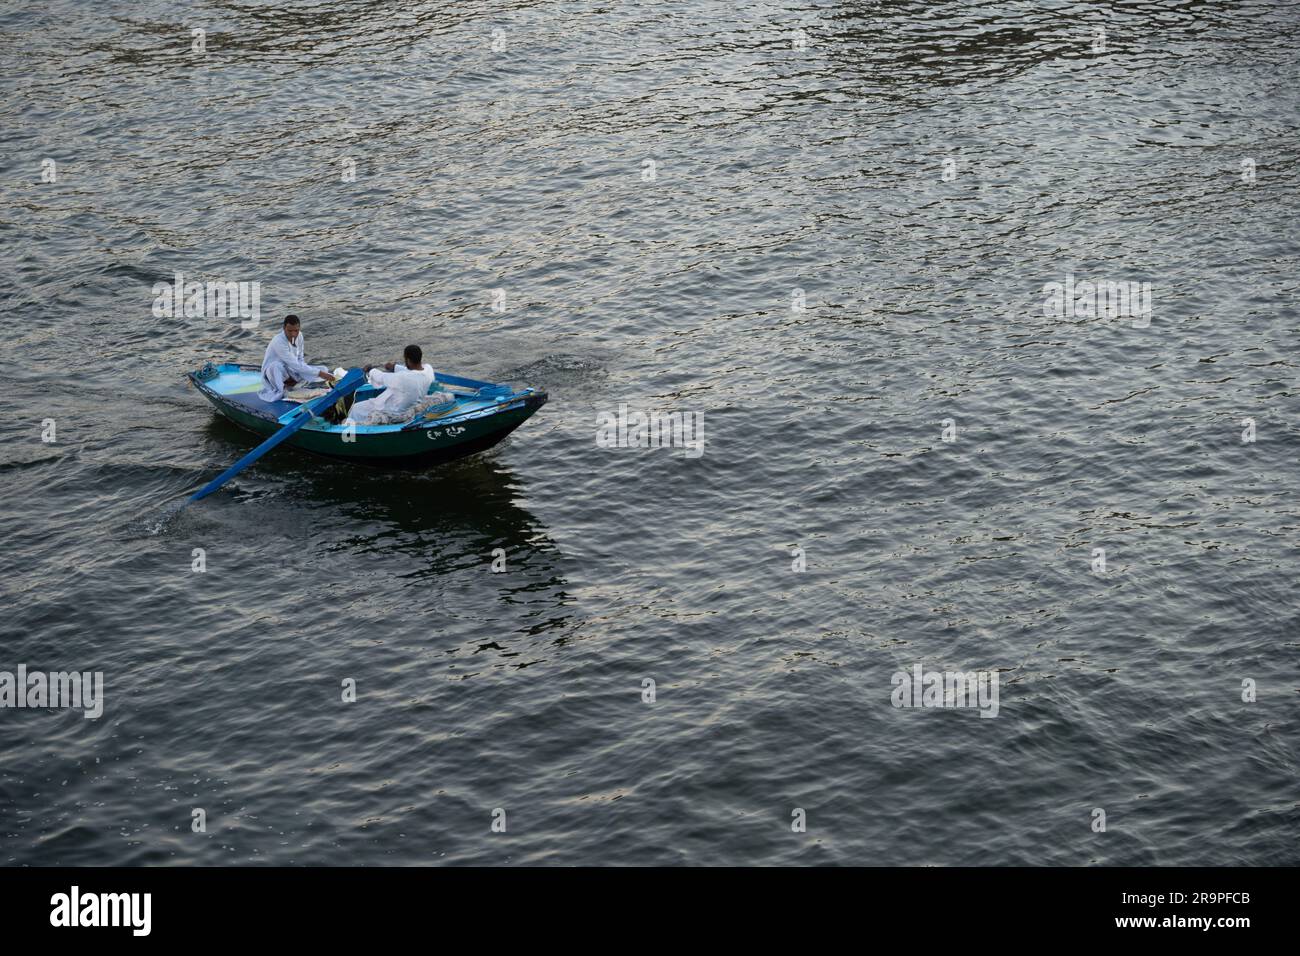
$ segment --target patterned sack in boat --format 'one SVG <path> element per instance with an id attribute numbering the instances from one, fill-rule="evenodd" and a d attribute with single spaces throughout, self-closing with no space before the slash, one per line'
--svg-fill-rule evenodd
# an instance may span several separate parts
<path id="1" fill-rule="evenodd" d="M 405 412 L 397 413 L 381 411 L 372 414 L 369 424 L 379 425 L 384 424 L 404 424 L 421 415 L 429 418 L 433 418 L 450 410 L 456 403 L 456 397 L 449 392 L 437 392 L 426 396 Z"/>

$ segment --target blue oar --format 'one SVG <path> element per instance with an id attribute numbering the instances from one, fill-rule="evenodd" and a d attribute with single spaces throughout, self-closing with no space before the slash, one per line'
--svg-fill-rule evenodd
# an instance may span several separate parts
<path id="1" fill-rule="evenodd" d="M 296 416 L 275 433 L 216 478 L 187 499 L 192 502 L 204 498 L 282 442 L 313 419 L 318 411 L 323 410 L 342 398 L 353 393 L 367 381 L 362 369 L 352 369 L 339 379 L 334 388 L 326 394 L 303 404 L 296 411 Z"/>

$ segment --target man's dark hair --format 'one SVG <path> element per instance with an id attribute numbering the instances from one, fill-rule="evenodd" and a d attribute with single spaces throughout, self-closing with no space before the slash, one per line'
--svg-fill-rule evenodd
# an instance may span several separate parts
<path id="1" fill-rule="evenodd" d="M 407 345 L 404 350 L 404 355 L 405 363 L 409 369 L 412 364 L 422 364 L 422 351 L 418 345 Z"/>
<path id="2" fill-rule="evenodd" d="M 285 315 L 283 322 L 283 326 L 300 325 L 300 321 L 297 315 L 293 314 Z"/>

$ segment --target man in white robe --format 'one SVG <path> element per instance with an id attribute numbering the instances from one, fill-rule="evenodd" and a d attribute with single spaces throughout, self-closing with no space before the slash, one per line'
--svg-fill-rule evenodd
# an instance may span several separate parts
<path id="1" fill-rule="evenodd" d="M 356 425 L 372 424 L 381 413 L 385 421 L 404 418 L 415 405 L 427 395 L 435 377 L 434 369 L 422 362 L 422 352 L 418 345 L 408 345 L 404 351 L 404 363 L 389 363 L 383 368 L 366 366 L 368 384 L 385 390 L 377 397 L 353 403 L 347 418 Z"/>
<path id="2" fill-rule="evenodd" d="M 326 367 L 309 365 L 305 361 L 305 346 L 299 319 L 296 315 L 289 315 L 284 319 L 282 331 L 272 339 L 266 350 L 262 365 L 262 387 L 257 395 L 262 401 L 271 402 L 282 400 L 286 392 L 297 386 L 319 379 L 333 385 L 335 378 Z"/>

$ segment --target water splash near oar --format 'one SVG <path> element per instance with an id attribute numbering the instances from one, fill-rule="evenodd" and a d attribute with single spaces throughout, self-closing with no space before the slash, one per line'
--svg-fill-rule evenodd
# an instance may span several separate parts
<path id="1" fill-rule="evenodd" d="M 352 369 L 338 381 L 333 389 L 324 395 L 305 403 L 298 408 L 290 421 L 220 475 L 189 497 L 186 503 L 200 500 L 213 492 L 308 423 L 321 411 L 354 392 L 367 381 L 362 369 Z"/>

